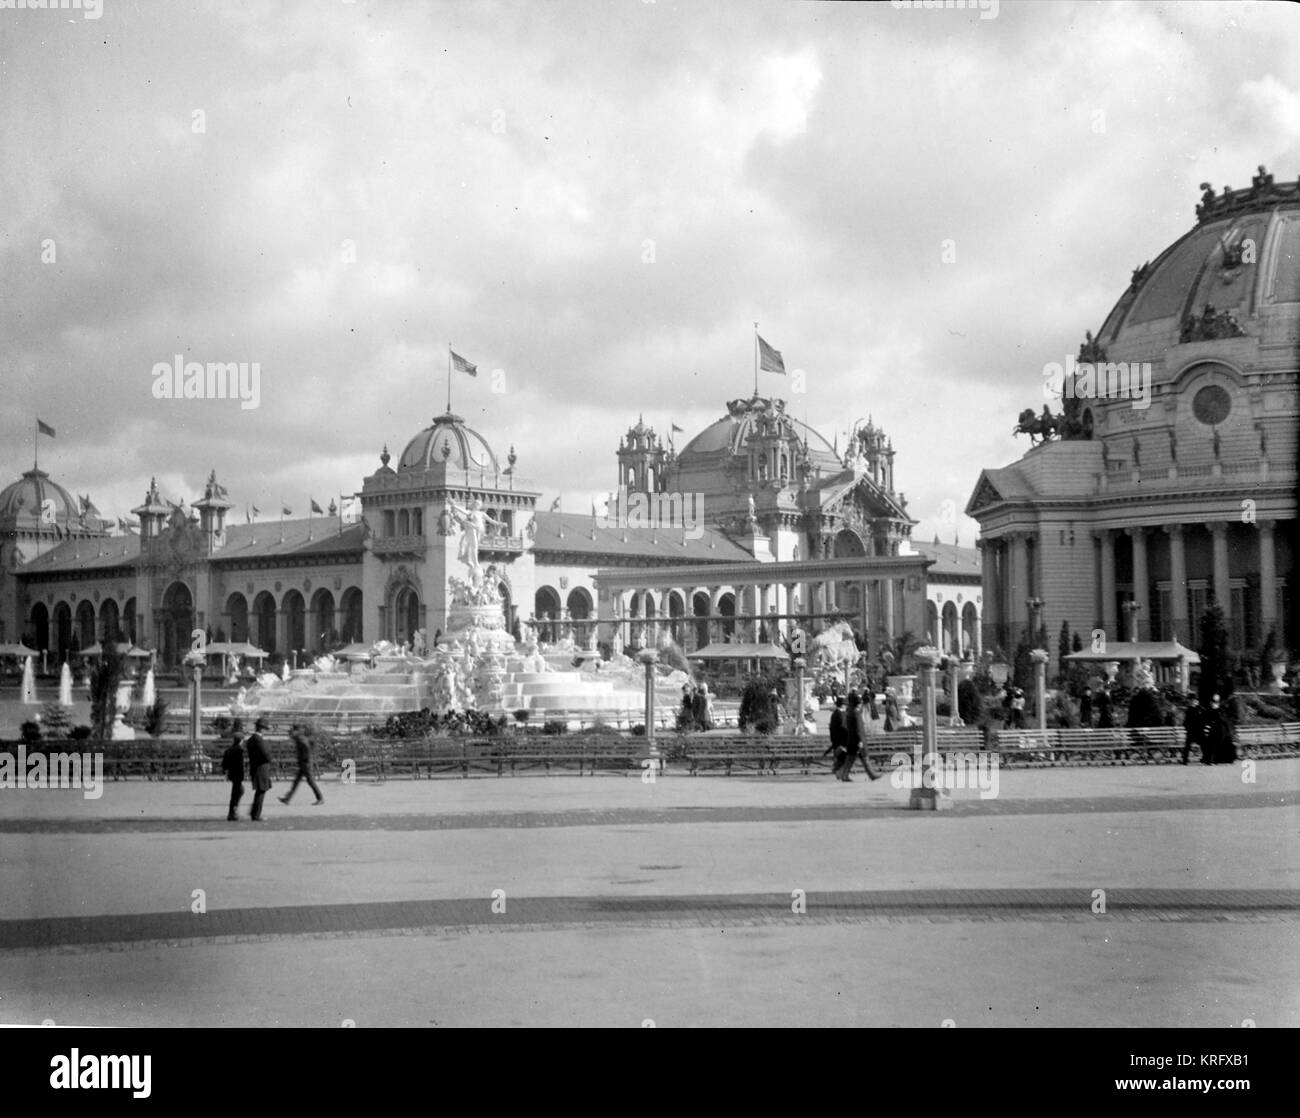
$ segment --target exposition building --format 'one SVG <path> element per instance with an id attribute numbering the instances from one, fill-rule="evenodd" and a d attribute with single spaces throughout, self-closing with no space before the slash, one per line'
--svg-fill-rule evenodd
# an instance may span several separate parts
<path id="1" fill-rule="evenodd" d="M 1089 640 L 1096 629 L 1104 640 L 1197 647 L 1202 614 L 1211 598 L 1225 610 L 1232 649 L 1255 652 L 1273 631 L 1279 649 L 1300 647 L 1295 591 L 1298 352 L 1300 348 L 1300 183 L 1277 184 L 1262 166 L 1249 188 L 1217 192 L 1204 183 L 1195 227 L 1132 275 L 1131 283 L 1062 378 L 1064 411 L 1043 421 L 1026 412 L 1020 427 L 1043 440 L 1012 465 L 982 471 L 966 510 L 981 527 L 984 643 L 1010 655 L 1017 643 L 1046 628 L 1053 657 L 1062 620 Z"/>
<path id="2" fill-rule="evenodd" d="M 0 492 L 0 642 L 21 640 L 55 663 L 108 637 L 155 649 L 163 666 L 177 665 L 197 627 L 214 640 L 249 642 L 274 656 L 308 656 L 353 642 L 431 643 L 446 626 L 449 576 L 463 575 L 461 516 L 480 509 L 487 517 L 477 559 L 500 592 L 508 627 L 535 624 L 543 641 L 570 639 L 580 648 L 599 642 L 630 650 L 669 635 L 687 651 L 730 643 L 773 644 L 797 622 L 816 630 L 842 616 L 875 649 L 907 632 L 974 655 L 981 641 L 980 572 L 976 552 L 950 544 L 911 545 L 912 520 L 894 480 L 894 448 L 869 421 L 855 428 L 845 454 L 786 412 L 784 401 L 755 396 L 727 404 L 726 414 L 676 451 L 639 420 L 619 442 L 610 507 L 588 515 L 538 507 L 542 494 L 519 474 L 513 445 L 503 461 L 486 439 L 449 410 L 413 436 L 395 461 L 386 449 L 358 492 L 360 515 L 348 521 L 333 504 L 326 516 L 235 524 L 236 504 L 213 473 L 191 505 L 166 501 L 151 482 L 125 533 L 35 466 Z"/>

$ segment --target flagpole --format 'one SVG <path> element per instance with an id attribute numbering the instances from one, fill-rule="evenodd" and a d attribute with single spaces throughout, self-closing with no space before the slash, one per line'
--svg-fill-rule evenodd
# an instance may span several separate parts
<path id="1" fill-rule="evenodd" d="M 757 329 L 758 323 L 754 322 L 754 396 L 758 397 L 758 340 Z"/>
<path id="2" fill-rule="evenodd" d="M 39 419 L 37 419 L 34 431 L 34 470 L 39 469 L 38 459 L 39 437 Z"/>
<path id="3" fill-rule="evenodd" d="M 452 348 L 449 342 L 448 345 L 447 382 L 447 413 L 451 415 L 451 395 L 452 363 L 451 358 Z"/>

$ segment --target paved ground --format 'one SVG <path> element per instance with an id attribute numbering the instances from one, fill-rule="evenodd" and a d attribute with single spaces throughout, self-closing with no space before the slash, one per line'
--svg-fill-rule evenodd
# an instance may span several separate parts
<path id="1" fill-rule="evenodd" d="M 0 789 L 0 1021 L 98 1024 L 253 1025 L 637 1025 L 772 1024 L 1193 1026 L 1300 1025 L 1300 760 L 1260 761 L 1248 783 L 1240 766 L 1002 771 L 995 799 L 959 788 L 950 813 L 907 812 L 907 789 L 818 777 L 555 777 L 537 776 L 325 785 L 327 804 L 315 808 L 304 789 L 289 808 L 268 797 L 265 824 L 224 822 L 224 786 L 215 781 L 111 782 L 95 801 L 74 790 Z"/>

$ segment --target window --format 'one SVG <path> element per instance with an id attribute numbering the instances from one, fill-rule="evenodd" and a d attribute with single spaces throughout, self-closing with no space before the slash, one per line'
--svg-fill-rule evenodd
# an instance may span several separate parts
<path id="1" fill-rule="evenodd" d="M 393 537 L 396 533 L 396 522 L 394 510 L 385 510 L 383 514 L 383 535 L 388 538 Z"/>
<path id="2" fill-rule="evenodd" d="M 417 536 L 423 536 L 423 514 L 422 509 L 413 509 L 412 516 L 412 533 Z"/>

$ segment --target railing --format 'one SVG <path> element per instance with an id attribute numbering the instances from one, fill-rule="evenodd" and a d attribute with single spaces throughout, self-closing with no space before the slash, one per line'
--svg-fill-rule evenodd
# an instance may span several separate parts
<path id="1" fill-rule="evenodd" d="M 522 553 L 524 549 L 524 541 L 522 536 L 490 535 L 480 537 L 478 549 L 479 553 L 502 554 L 509 554 Z"/>
<path id="2" fill-rule="evenodd" d="M 376 554 L 404 554 L 423 555 L 427 548 L 427 539 L 423 536 L 408 535 L 389 537 L 371 537 L 372 551 Z"/>
<path id="3" fill-rule="evenodd" d="M 831 768 L 827 736 L 657 734 L 653 746 L 643 737 L 610 731 L 548 735 L 530 731 L 487 736 L 382 739 L 364 736 L 338 741 L 316 751 L 317 768 L 326 773 L 348 771 L 357 778 L 499 775 L 536 771 L 575 770 L 578 775 L 606 771 L 635 774 L 647 765 L 695 774 L 715 770 L 775 775 Z M 1182 728 L 991 731 L 986 740 L 979 728 L 943 729 L 938 734 L 939 754 L 982 752 L 997 756 L 999 768 L 1019 768 L 1176 763 L 1186 740 Z M 228 742 L 211 738 L 193 744 L 181 738 L 103 742 L 57 742 L 25 747 L 28 755 L 80 752 L 103 753 L 105 779 L 223 779 L 219 762 Z M 1300 722 L 1240 726 L 1235 734 L 1238 756 L 1252 759 L 1300 756 Z M 869 736 L 864 749 L 874 764 L 888 769 L 896 752 L 914 756 L 923 747 L 920 729 Z M 288 779 L 296 770 L 296 750 L 287 739 L 265 737 L 277 779 Z M 0 753 L 17 754 L 17 744 L 0 744 Z"/>

